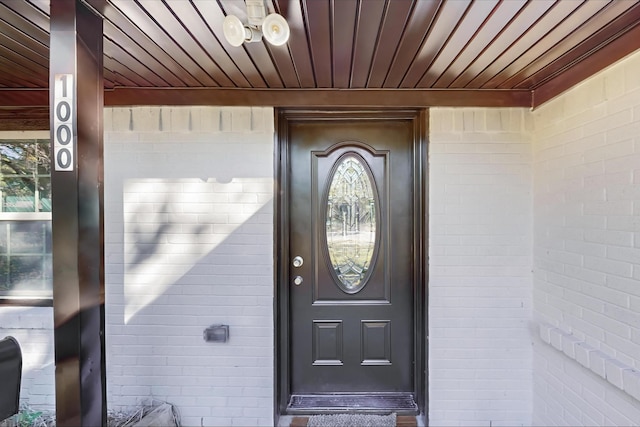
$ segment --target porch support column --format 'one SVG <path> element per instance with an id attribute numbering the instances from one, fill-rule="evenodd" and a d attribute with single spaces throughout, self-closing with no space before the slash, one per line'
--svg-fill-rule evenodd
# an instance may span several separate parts
<path id="1" fill-rule="evenodd" d="M 106 425 L 106 401 L 104 289 L 103 192 L 103 22 L 81 0 L 50 0 L 50 106 L 52 198 L 53 297 L 55 358 L 56 416 L 58 426 L 95 426 Z"/>

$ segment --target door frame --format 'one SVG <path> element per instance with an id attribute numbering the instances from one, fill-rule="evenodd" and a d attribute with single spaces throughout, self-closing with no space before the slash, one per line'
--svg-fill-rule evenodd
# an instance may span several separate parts
<path id="1" fill-rule="evenodd" d="M 285 415 L 290 391 L 290 349 L 289 276 L 289 176 L 288 172 L 290 139 L 287 130 L 289 121 L 308 121 L 364 119 L 369 120 L 397 119 L 413 121 L 413 153 L 414 235 L 413 244 L 414 286 L 413 290 L 414 312 L 414 391 L 419 414 L 426 417 L 428 393 L 427 384 L 428 320 L 427 316 L 428 298 L 427 286 L 428 280 L 428 137 L 428 109 L 371 109 L 345 110 L 297 109 L 275 108 L 274 113 L 275 118 L 274 183 L 274 365 L 274 419 L 277 426 L 280 415 Z"/>

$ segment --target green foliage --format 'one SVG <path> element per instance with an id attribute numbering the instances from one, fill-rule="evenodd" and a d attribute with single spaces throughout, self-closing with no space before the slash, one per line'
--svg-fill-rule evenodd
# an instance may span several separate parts
<path id="1" fill-rule="evenodd" d="M 18 427 L 32 427 L 36 422 L 43 414 L 41 411 L 35 411 L 28 409 L 24 410 L 21 410 L 18 415 Z"/>
<path id="2" fill-rule="evenodd" d="M 4 211 L 48 211 L 47 206 L 35 205 L 43 199 L 47 203 L 50 192 L 50 185 L 49 144 L 47 140 L 0 140 L 0 189 Z"/>
<path id="3" fill-rule="evenodd" d="M 0 427 L 55 427 L 55 416 L 53 412 L 45 412 L 32 409 L 27 404 L 21 404 L 19 413 L 3 421 L 0 421 Z"/>

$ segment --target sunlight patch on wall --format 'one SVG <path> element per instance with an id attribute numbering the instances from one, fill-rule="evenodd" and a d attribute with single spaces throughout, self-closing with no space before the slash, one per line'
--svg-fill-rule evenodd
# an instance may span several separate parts
<path id="1" fill-rule="evenodd" d="M 234 178 L 220 182 L 213 178 L 206 181 L 198 179 L 134 179 L 125 181 L 123 191 L 124 247 L 124 320 L 127 325 L 134 316 L 151 305 L 161 296 L 181 295 L 181 285 L 210 285 L 214 276 L 220 273 L 220 265 L 225 263 L 225 255 L 237 256 L 239 251 L 243 251 L 243 241 L 251 238 L 251 223 L 264 220 L 257 213 L 272 202 L 273 178 Z M 241 241 L 236 242 L 231 238 L 234 234 Z M 224 242 L 225 250 L 218 249 Z"/>

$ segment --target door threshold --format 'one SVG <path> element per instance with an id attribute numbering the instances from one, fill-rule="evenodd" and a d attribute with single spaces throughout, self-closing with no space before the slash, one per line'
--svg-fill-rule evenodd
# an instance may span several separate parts
<path id="1" fill-rule="evenodd" d="M 277 427 L 308 427 L 309 418 L 308 416 L 282 416 L 280 422 Z M 411 416 L 404 415 L 396 417 L 396 427 L 425 427 L 418 416 Z"/>
<path id="2" fill-rule="evenodd" d="M 418 408 L 413 393 L 393 393 L 359 394 L 337 393 L 333 394 L 295 394 L 291 396 L 287 408 L 287 414 L 319 414 L 352 412 L 365 413 L 388 414 L 393 412 L 404 415 L 418 415 Z"/>

